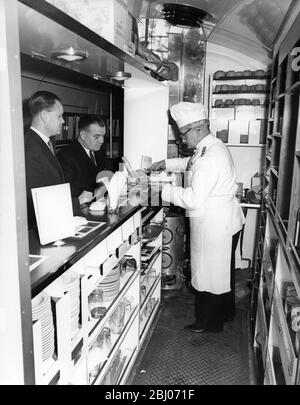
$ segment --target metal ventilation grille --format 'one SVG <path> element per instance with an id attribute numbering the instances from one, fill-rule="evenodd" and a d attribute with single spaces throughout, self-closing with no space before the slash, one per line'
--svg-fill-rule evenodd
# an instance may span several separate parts
<path id="1" fill-rule="evenodd" d="M 189 6 L 181 4 L 168 3 L 164 3 L 162 8 L 163 18 L 171 25 L 180 27 L 185 28 L 200 28 L 204 20 L 209 20 L 213 17 L 204 10 Z"/>

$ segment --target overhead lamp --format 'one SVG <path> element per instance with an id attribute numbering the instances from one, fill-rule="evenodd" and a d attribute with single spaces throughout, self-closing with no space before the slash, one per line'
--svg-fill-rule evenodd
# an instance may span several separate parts
<path id="1" fill-rule="evenodd" d="M 111 79 L 119 81 L 123 81 L 128 79 L 132 77 L 132 74 L 128 72 L 118 71 L 116 73 L 109 77 L 111 78 Z"/>
<path id="2" fill-rule="evenodd" d="M 184 4 L 172 3 L 163 3 L 161 10 L 164 20 L 168 22 L 170 25 L 175 26 L 182 28 L 200 28 L 204 21 L 212 20 L 212 16 L 204 10 Z"/>
<path id="3" fill-rule="evenodd" d="M 66 49 L 53 52 L 52 55 L 55 58 L 61 60 L 68 61 L 66 62 L 80 61 L 84 60 L 88 58 L 88 52 L 76 50 L 72 47 Z"/>

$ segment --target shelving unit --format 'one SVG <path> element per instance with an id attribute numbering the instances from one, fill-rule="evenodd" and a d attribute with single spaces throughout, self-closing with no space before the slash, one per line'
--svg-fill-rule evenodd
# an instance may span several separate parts
<path id="1" fill-rule="evenodd" d="M 160 304 L 161 297 L 162 231 L 148 242 L 143 239 L 142 228 L 161 225 L 165 210 L 150 210 L 151 215 L 146 215 L 142 219 L 141 210 L 138 211 L 105 239 L 97 245 L 70 268 L 33 298 L 35 303 L 43 303 L 42 297 L 46 293 L 51 299 L 51 320 L 53 317 L 54 339 L 54 351 L 46 360 L 44 355 L 49 352 L 49 342 L 52 338 L 47 331 L 52 327 L 48 313 L 33 323 L 34 355 L 36 381 L 40 384 L 112 385 L 125 384 L 128 376 L 146 336 L 149 332 Z M 150 259 L 147 268 L 142 269 L 141 262 L 142 248 L 153 246 L 156 252 Z M 72 297 L 72 289 L 65 291 L 64 280 L 67 276 L 68 283 L 78 280 L 78 291 Z M 38 307 L 37 312 L 44 310 Z M 74 317 L 76 306 L 78 310 Z"/>
<path id="2" fill-rule="evenodd" d="M 275 43 L 270 93 L 269 116 L 267 129 L 264 186 L 264 198 L 261 211 L 259 239 L 256 249 L 254 274 L 251 301 L 251 319 L 254 349 L 257 369 L 258 383 L 268 385 L 299 385 L 300 307 L 300 258 L 298 242 L 300 195 L 300 166 L 299 161 L 300 129 L 300 89 L 299 84 L 300 72 L 293 69 L 293 60 L 292 49 L 300 45 L 300 33 L 297 29 L 299 39 L 292 41 L 289 32 L 283 42 Z M 299 27 L 300 21 L 299 13 L 290 29 L 296 34 L 295 27 Z"/>
<path id="3" fill-rule="evenodd" d="M 216 133 L 216 136 L 229 146 L 234 146 L 238 145 L 245 146 L 263 146 L 265 142 L 266 111 L 268 103 L 267 95 L 268 77 L 267 73 L 262 71 L 254 72 L 236 72 L 231 71 L 227 72 L 215 72 L 210 78 L 210 92 L 209 113 L 212 130 Z"/>

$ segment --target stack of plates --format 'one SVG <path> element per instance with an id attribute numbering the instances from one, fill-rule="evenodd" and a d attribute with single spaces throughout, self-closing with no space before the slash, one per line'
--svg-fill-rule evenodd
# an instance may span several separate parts
<path id="1" fill-rule="evenodd" d="M 68 291 L 70 294 L 70 308 L 71 328 L 71 337 L 75 334 L 78 329 L 79 316 L 80 308 L 80 293 L 79 274 L 74 271 L 66 273 L 62 276 L 62 280 L 64 292 Z"/>
<path id="2" fill-rule="evenodd" d="M 119 265 L 118 265 L 114 267 L 104 279 L 101 283 L 99 283 L 97 287 L 101 288 L 103 292 L 103 301 L 105 302 L 109 302 L 113 300 L 118 294 L 120 289 L 120 270 Z"/>
<path id="3" fill-rule="evenodd" d="M 42 360 L 45 361 L 53 355 L 54 351 L 54 331 L 53 318 L 51 308 L 50 297 L 46 292 L 42 292 L 42 293 L 36 296 L 32 301 L 32 317 L 33 321 L 40 320 L 41 322 L 41 332 Z"/>

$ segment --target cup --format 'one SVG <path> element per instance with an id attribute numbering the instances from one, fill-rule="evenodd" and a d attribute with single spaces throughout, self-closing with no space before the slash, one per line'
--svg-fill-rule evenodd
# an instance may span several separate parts
<path id="1" fill-rule="evenodd" d="M 114 312 L 109 319 L 109 324 L 111 331 L 111 333 L 116 334 L 120 334 L 124 325 L 125 315 L 125 304 L 123 300 L 119 303 L 119 304 Z"/>
<path id="2" fill-rule="evenodd" d="M 106 311 L 106 309 L 103 304 L 103 290 L 98 287 L 89 295 L 88 300 L 88 307 L 92 317 L 96 319 L 103 317 Z"/>

